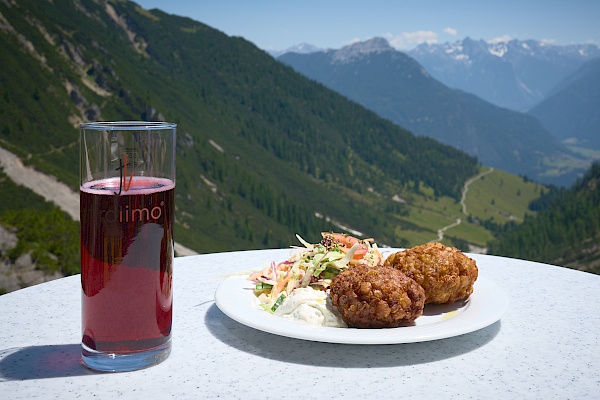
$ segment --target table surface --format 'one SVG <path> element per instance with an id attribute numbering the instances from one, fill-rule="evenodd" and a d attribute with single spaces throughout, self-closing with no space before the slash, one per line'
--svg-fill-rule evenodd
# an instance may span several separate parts
<path id="1" fill-rule="evenodd" d="M 2 399 L 33 398 L 166 398 L 234 398 L 253 399 L 278 398 L 401 398 L 491 398 L 598 399 L 600 390 L 600 276 L 559 267 L 507 258 L 470 254 L 476 261 L 480 275 L 492 280 L 506 291 L 510 300 L 509 308 L 499 321 L 483 329 L 456 337 L 427 342 L 390 345 L 361 345 L 333 344 L 293 339 L 256 330 L 232 320 L 220 311 L 214 301 L 215 290 L 228 275 L 238 271 L 261 268 L 266 262 L 287 259 L 289 249 L 209 254 L 176 258 L 174 269 L 174 303 L 173 348 L 170 357 L 161 364 L 142 370 L 124 373 L 97 373 L 83 367 L 80 357 L 80 275 L 67 277 L 0 296 L 0 395 Z"/>

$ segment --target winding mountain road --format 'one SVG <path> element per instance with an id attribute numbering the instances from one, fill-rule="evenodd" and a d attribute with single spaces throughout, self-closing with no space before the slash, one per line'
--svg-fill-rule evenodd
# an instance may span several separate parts
<path id="1" fill-rule="evenodd" d="M 464 185 L 460 202 L 462 212 L 466 217 L 468 214 L 466 203 L 466 198 L 469 188 L 471 184 L 494 171 L 494 167 L 490 167 L 488 170 L 481 173 L 467 180 Z M 442 241 L 444 236 L 444 232 L 449 229 L 457 226 L 461 224 L 462 218 L 458 217 L 454 223 L 448 225 L 441 228 L 437 231 L 438 235 L 437 239 L 432 240 L 434 241 Z"/>

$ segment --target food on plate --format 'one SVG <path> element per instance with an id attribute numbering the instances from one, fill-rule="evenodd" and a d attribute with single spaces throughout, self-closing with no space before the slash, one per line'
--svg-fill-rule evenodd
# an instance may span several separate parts
<path id="1" fill-rule="evenodd" d="M 473 286 L 478 276 L 478 268 L 474 260 L 470 258 L 457 249 L 437 242 L 431 242 L 389 255 L 383 265 L 395 268 L 414 280 L 423 287 L 426 297 L 425 303 L 445 304 L 468 298 L 473 291 Z"/>
<path id="2" fill-rule="evenodd" d="M 298 240 L 305 246 L 295 248 L 289 259 L 278 263 L 272 262 L 261 270 L 250 275 L 247 279 L 253 282 L 255 286 L 254 291 L 262 308 L 271 313 L 276 311 L 296 289 L 310 287 L 316 290 L 327 291 L 333 277 L 349 267 L 357 265 L 380 265 L 381 257 L 377 246 L 372 239 L 360 240 L 351 236 L 337 233 L 323 232 L 321 242 L 314 244 L 310 244 L 297 235 Z"/>
<path id="3" fill-rule="evenodd" d="M 331 281 L 330 294 L 333 305 L 337 307 L 343 319 L 349 326 L 359 328 L 391 328 L 412 322 L 422 315 L 425 301 L 425 291 L 421 286 L 401 272 L 391 267 L 383 266 L 371 266 L 363 264 L 350 267 L 339 274 Z"/>
<path id="4" fill-rule="evenodd" d="M 274 315 L 287 319 L 306 323 L 312 325 L 343 328 L 347 327 L 338 310 L 331 304 L 331 299 L 325 291 L 312 289 L 311 287 L 296 288 L 275 311 Z"/>
<path id="5" fill-rule="evenodd" d="M 429 303 L 443 304 L 465 299 L 471 295 L 478 273 L 476 262 L 457 249 L 433 242 L 390 254 L 385 262 L 372 238 L 362 240 L 346 234 L 323 232 L 320 243 L 310 244 L 296 234 L 303 247 L 295 247 L 288 259 L 280 262 L 272 262 L 259 271 L 252 273 L 247 279 L 253 282 L 258 305 L 264 310 L 282 318 L 319 326 L 370 328 L 384 328 L 397 327 L 411 323 L 421 316 L 425 305 Z"/>

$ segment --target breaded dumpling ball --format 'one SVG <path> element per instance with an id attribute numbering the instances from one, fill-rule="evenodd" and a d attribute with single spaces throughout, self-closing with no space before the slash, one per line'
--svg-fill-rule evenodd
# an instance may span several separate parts
<path id="1" fill-rule="evenodd" d="M 336 306 L 347 325 L 358 328 L 393 328 L 413 321 L 422 315 L 425 299 L 424 290 L 413 280 L 394 268 L 381 266 L 375 267 L 364 265 L 356 265 L 338 274 L 332 281 L 330 288 L 330 295 L 334 306 Z"/>
<path id="2" fill-rule="evenodd" d="M 473 291 L 473 286 L 478 276 L 478 268 L 474 260 L 470 258 L 457 249 L 435 242 L 431 242 L 392 254 L 385 260 L 384 265 L 392 267 L 402 272 L 422 286 L 426 295 L 426 303 L 444 304 L 468 298 Z"/>

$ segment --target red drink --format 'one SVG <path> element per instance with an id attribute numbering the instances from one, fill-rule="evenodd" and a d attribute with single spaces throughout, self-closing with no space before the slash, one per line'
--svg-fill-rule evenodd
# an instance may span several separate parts
<path id="1" fill-rule="evenodd" d="M 170 340 L 172 321 L 172 290 L 174 198 L 174 182 L 168 179 L 135 176 L 130 179 L 113 178 L 88 182 L 83 185 L 80 192 L 81 224 L 81 257 L 83 344 L 91 350 L 102 352 L 126 353 L 143 351 L 163 345 Z"/>

